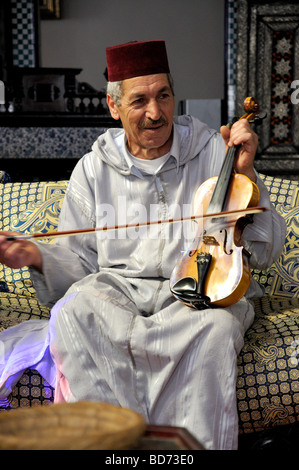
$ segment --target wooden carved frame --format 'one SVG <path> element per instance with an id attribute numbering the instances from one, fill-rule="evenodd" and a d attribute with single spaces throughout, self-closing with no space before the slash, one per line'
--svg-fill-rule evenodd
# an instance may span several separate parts
<path id="1" fill-rule="evenodd" d="M 257 169 L 268 174 L 280 174 L 284 173 L 299 174 L 299 104 L 293 104 L 291 98 L 292 90 L 291 85 L 294 80 L 299 79 L 299 2 L 295 0 L 289 0 L 279 3 L 270 1 L 266 2 L 254 0 L 238 0 L 237 19 L 237 48 L 236 71 L 236 108 L 238 113 L 245 97 L 254 96 L 260 104 L 261 110 L 267 113 L 267 117 L 257 129 L 259 136 L 259 152 L 256 162 Z M 285 51 L 281 50 L 284 43 Z M 284 88 L 284 92 L 280 91 Z"/>

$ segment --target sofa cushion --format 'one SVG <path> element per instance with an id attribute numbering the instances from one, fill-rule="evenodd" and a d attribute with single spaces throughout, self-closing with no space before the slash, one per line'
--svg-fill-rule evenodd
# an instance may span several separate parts
<path id="1" fill-rule="evenodd" d="M 278 260 L 266 271 L 252 270 L 252 276 L 265 288 L 265 293 L 271 296 L 278 296 L 288 298 L 299 297 L 299 201 L 299 182 L 287 180 L 276 177 L 261 175 L 266 185 L 269 192 L 271 201 L 274 205 L 278 213 L 284 217 L 287 227 L 286 242 L 282 253 Z"/>
<path id="2" fill-rule="evenodd" d="M 19 407 L 23 407 L 49 404 L 54 401 L 54 390 L 40 375 L 37 371 L 27 369 L 13 388 L 11 393 L 8 398 L 0 401 L 0 410 L 14 409 Z M 28 320 L 46 320 L 50 318 L 50 309 L 40 304 L 37 298 L 33 296 L 20 295 L 13 293 L 8 293 L 0 292 L 0 332 L 8 328 Z"/>
<path id="3" fill-rule="evenodd" d="M 273 297 L 267 296 L 255 300 L 255 307 L 256 317 L 253 324 L 246 334 L 244 346 L 238 358 L 237 400 L 239 415 L 239 433 L 247 433 L 262 431 L 280 425 L 288 425 L 298 421 L 299 411 L 299 298 Z"/>
<path id="4" fill-rule="evenodd" d="M 57 230 L 58 219 L 68 182 L 66 181 L 60 181 L 56 182 L 11 183 L 0 184 L 0 208 L 2 216 L 0 222 L 0 230 L 11 230 L 22 233 L 48 232 Z M 20 269 L 12 269 L 0 264 L 0 291 L 7 292 L 29 296 L 35 296 L 35 290 L 27 267 Z M 41 239 L 46 243 L 52 243 L 53 239 Z"/>
<path id="5" fill-rule="evenodd" d="M 46 320 L 50 318 L 50 311 L 49 307 L 40 304 L 37 298 L 32 296 L 32 297 L 10 293 L 6 293 L 0 292 L 0 332 L 10 327 L 27 320 L 36 320 L 41 319 Z"/>

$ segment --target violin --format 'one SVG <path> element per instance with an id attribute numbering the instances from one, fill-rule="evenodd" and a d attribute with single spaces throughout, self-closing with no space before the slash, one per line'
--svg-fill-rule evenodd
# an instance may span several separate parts
<path id="1" fill-rule="evenodd" d="M 204 215 L 208 214 L 209 218 L 202 218 L 198 226 L 195 238 L 189 248 L 181 254 L 170 277 L 170 289 L 175 298 L 190 307 L 197 309 L 213 307 L 226 307 L 234 304 L 245 294 L 249 286 L 251 278 L 249 259 L 251 254 L 242 246 L 242 233 L 247 224 L 252 222 L 252 215 L 243 214 L 239 217 L 230 213 L 238 210 L 253 207 L 258 204 L 260 195 L 257 185 L 246 176 L 235 172 L 233 167 L 237 150 L 236 146 L 228 148 L 219 176 L 210 178 L 202 184 L 196 192 L 194 206 L 196 215 L 200 209 Z M 245 115 L 235 120 L 246 119 L 250 122 L 259 121 L 264 118 L 259 116 L 259 105 L 253 97 L 247 97 L 244 102 Z M 213 213 L 224 213 L 222 218 L 213 218 Z"/>

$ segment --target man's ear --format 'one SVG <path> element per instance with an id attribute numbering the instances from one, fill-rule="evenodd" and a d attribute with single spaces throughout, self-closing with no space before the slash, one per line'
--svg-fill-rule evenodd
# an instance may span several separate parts
<path id="1" fill-rule="evenodd" d="M 109 108 L 110 112 L 110 113 L 113 119 L 118 120 L 120 119 L 120 116 L 116 105 L 114 101 L 108 93 L 106 98 L 107 104 Z"/>

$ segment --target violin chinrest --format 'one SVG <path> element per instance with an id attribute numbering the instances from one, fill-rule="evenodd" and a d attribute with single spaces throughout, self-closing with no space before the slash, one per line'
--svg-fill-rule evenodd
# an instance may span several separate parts
<path id="1" fill-rule="evenodd" d="M 198 292 L 197 287 L 197 280 L 190 276 L 187 276 L 177 281 L 172 287 L 171 291 L 173 295 L 183 302 L 195 308 L 207 308 L 210 300 L 209 297 L 203 295 Z"/>

